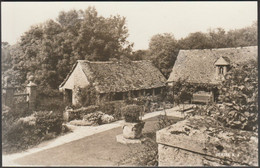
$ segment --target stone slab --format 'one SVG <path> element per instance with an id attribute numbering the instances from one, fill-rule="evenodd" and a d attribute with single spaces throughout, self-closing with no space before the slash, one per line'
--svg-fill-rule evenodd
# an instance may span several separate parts
<path id="1" fill-rule="evenodd" d="M 213 159 L 218 159 L 210 164 L 209 163 L 198 161 L 190 160 L 190 163 L 186 160 L 186 165 L 201 165 L 199 166 L 217 164 L 222 165 L 226 164 L 224 160 L 228 160 L 232 162 L 227 165 L 249 165 L 254 166 L 258 165 L 258 144 L 257 133 L 224 127 L 220 122 L 210 117 L 195 116 L 190 118 L 186 119 L 156 132 L 156 140 L 159 146 L 164 146 L 159 148 L 159 161 L 160 165 L 167 165 L 175 163 L 174 166 L 182 165 L 175 156 L 174 158 L 163 159 L 168 157 L 162 157 L 165 156 L 171 156 L 181 151 L 187 155 L 187 153 L 193 153 L 189 155 L 196 156 L 201 160 L 205 160 L 204 157 L 205 155 Z M 172 160 L 172 162 L 168 162 L 167 160 Z"/>

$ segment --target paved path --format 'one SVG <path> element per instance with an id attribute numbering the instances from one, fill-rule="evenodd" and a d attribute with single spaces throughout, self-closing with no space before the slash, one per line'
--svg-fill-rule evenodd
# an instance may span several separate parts
<path id="1" fill-rule="evenodd" d="M 116 135 L 123 133 L 121 127 L 122 121 L 118 121 L 113 123 L 94 127 L 95 126 L 76 127 L 72 133 L 59 137 L 54 140 L 40 144 L 40 145 L 25 152 L 11 155 L 3 156 L 3 166 L 9 166 L 30 165 L 34 166 L 67 165 L 74 166 L 78 165 L 99 166 L 116 166 L 122 157 L 130 151 L 132 147 L 138 147 L 139 144 L 124 145 L 116 142 Z M 144 132 L 151 131 L 157 129 L 157 121 L 155 116 L 157 116 L 164 113 L 160 111 L 146 114 L 143 118 L 146 122 Z M 175 116 L 180 114 L 176 112 L 177 107 L 172 109 L 167 110 L 167 114 Z"/>

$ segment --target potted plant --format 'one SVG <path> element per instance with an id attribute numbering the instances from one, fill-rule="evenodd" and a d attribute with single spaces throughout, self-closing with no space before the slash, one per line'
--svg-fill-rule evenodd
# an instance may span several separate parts
<path id="1" fill-rule="evenodd" d="M 128 105 L 122 108 L 122 112 L 124 117 L 125 122 L 123 128 L 123 137 L 129 139 L 136 139 L 140 138 L 142 134 L 142 130 L 144 126 L 145 122 L 140 119 L 141 113 L 143 108 L 140 106 L 134 104 L 132 105 Z"/>

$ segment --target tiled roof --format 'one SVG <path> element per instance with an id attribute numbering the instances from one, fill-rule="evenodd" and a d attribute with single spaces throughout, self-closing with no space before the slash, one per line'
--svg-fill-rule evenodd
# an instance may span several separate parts
<path id="1" fill-rule="evenodd" d="M 172 71 L 168 80 L 168 82 L 176 81 L 179 79 L 185 79 L 189 82 L 196 83 L 210 83 L 215 84 L 219 82 L 216 79 L 215 72 L 216 72 L 215 68 L 215 64 L 218 59 L 222 57 L 227 61 L 228 61 L 231 66 L 235 64 L 238 65 L 242 63 L 251 59 L 257 59 L 258 51 L 258 46 L 250 46 L 248 47 L 229 48 L 211 49 L 205 49 L 201 50 L 197 49 L 193 50 L 180 50 L 176 61 L 173 67 Z"/>

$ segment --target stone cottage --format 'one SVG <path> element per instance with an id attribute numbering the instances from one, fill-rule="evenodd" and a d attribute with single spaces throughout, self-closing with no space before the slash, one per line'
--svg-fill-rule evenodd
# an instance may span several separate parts
<path id="1" fill-rule="evenodd" d="M 85 60 L 78 60 L 75 64 L 72 69 L 64 80 L 59 87 L 59 90 L 63 92 L 65 101 L 74 105 L 78 104 L 78 98 L 76 93 L 78 88 L 85 88 L 89 85 L 92 85 L 97 93 L 97 100 L 96 104 L 103 102 L 110 101 L 119 100 L 123 100 L 129 97 L 137 97 L 148 94 L 154 96 L 161 93 L 166 84 L 166 80 L 167 81 L 160 71 L 153 65 L 151 61 L 146 60 L 138 61 L 118 61 L 118 60 L 102 62 L 93 62 Z"/>
<path id="2" fill-rule="evenodd" d="M 168 80 L 167 81 L 168 85 L 173 86 L 175 82 L 181 79 L 193 84 L 206 84 L 215 85 L 222 81 L 225 74 L 234 66 L 238 66 L 242 63 L 251 59 L 257 60 L 258 46 L 250 46 L 248 47 L 229 48 L 209 49 L 202 49 L 184 50 L 180 50 L 173 68 Z M 211 90 L 207 90 L 200 88 L 202 89 L 193 95 L 192 101 L 206 102 L 216 100 L 216 91 Z"/>

